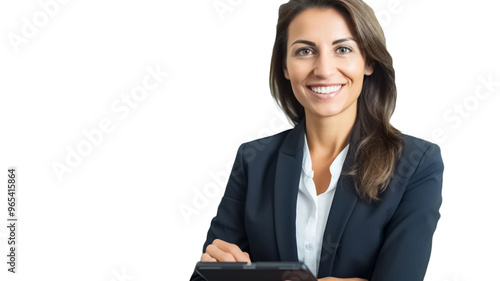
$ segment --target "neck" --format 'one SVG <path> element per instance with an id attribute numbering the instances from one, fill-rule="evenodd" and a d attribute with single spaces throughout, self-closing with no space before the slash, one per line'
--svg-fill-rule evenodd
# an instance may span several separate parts
<path id="1" fill-rule="evenodd" d="M 321 158 L 326 157 L 335 157 L 346 147 L 349 142 L 351 130 L 354 124 L 356 116 L 356 104 L 347 109 L 343 112 L 335 116 L 325 117 L 309 114 L 306 111 L 306 129 L 308 146 L 311 154 Z"/>

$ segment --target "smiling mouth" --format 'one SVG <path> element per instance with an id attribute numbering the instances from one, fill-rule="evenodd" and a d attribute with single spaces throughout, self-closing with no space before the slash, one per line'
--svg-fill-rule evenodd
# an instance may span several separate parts
<path id="1" fill-rule="evenodd" d="M 344 84 L 340 84 L 342 85 L 336 85 L 325 87 L 315 87 L 307 86 L 310 90 L 316 93 L 321 94 L 332 94 L 337 92 L 340 91 L 341 88 L 343 88 Z"/>

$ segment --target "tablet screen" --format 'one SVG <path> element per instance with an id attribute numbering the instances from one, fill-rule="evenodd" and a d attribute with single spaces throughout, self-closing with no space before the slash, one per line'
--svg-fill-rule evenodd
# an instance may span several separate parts
<path id="1" fill-rule="evenodd" d="M 284 281 L 288 280 L 293 281 L 318 281 L 303 262 L 257 262 L 249 264 L 245 263 L 227 262 L 198 262 L 196 266 L 196 271 L 208 281 Z"/>

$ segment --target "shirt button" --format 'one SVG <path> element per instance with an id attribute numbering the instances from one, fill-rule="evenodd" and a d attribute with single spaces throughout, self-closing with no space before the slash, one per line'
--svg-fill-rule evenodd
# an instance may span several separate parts
<path id="1" fill-rule="evenodd" d="M 306 244 L 306 249 L 310 251 L 314 248 L 313 247 L 312 244 Z"/>

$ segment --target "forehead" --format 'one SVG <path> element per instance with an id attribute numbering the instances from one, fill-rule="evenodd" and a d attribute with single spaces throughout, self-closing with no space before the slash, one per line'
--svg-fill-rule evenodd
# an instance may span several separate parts
<path id="1" fill-rule="evenodd" d="M 353 35 L 352 28 L 342 14 L 332 8 L 309 8 L 298 14 L 292 21 L 289 26 L 288 33 L 288 40 L 289 42 L 296 39 L 304 39 L 314 41 L 326 40 L 330 41 L 347 37 L 354 37 Z"/>

